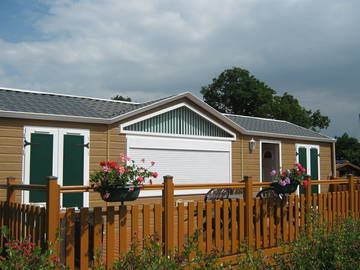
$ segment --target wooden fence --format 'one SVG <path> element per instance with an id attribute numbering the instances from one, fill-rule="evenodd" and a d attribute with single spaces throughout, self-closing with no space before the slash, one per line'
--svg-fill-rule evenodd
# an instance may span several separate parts
<path id="1" fill-rule="evenodd" d="M 151 234 L 157 233 L 167 250 L 177 247 L 181 250 L 183 244 L 195 231 L 199 230 L 199 248 L 206 252 L 211 252 L 213 248 L 223 251 L 227 260 L 234 259 L 244 243 L 253 248 L 261 248 L 270 253 L 279 250 L 279 244 L 295 241 L 306 222 L 306 214 L 316 209 L 320 214 L 320 222 L 328 222 L 329 229 L 341 217 L 360 218 L 359 190 L 357 185 L 358 179 L 350 176 L 346 179 L 339 179 L 316 181 L 310 180 L 304 195 L 291 195 L 283 200 L 253 198 L 259 188 L 269 186 L 269 183 L 253 182 L 251 177 L 244 177 L 244 183 L 220 184 L 174 185 L 172 177 L 165 177 L 163 185 L 146 185 L 144 190 L 162 190 L 162 204 L 127 205 L 74 209 L 70 208 L 65 210 L 60 209 L 60 193 L 91 192 L 91 188 L 82 186 L 59 187 L 56 177 L 49 177 L 48 186 L 32 185 L 14 185 L 14 179 L 8 179 L 7 185 L 0 185 L 0 188 L 6 188 L 8 192 L 7 202 L 0 202 L 0 223 L 10 228 L 10 236 L 19 240 L 30 233 L 38 244 L 45 245 L 48 240 L 55 244 L 59 230 L 63 240 L 55 245 L 59 255 L 70 269 L 88 269 L 93 263 L 93 257 L 97 250 L 101 250 L 106 265 L 109 269 L 119 255 L 128 251 L 131 241 L 135 238 L 141 240 Z M 197 189 L 208 189 L 211 188 L 244 188 L 244 198 L 212 201 L 193 201 L 174 203 L 174 190 Z M 46 212 L 43 208 L 15 203 L 15 190 L 46 190 L 48 195 Z M 311 186 L 315 184 L 339 184 L 347 186 L 347 191 L 332 192 L 320 194 L 311 194 Z"/>

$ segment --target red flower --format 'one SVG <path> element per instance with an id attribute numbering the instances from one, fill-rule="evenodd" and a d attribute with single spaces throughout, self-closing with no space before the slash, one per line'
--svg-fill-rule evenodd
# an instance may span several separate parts
<path id="1" fill-rule="evenodd" d="M 152 178 L 151 180 L 150 178 L 149 182 L 152 186 L 153 183 Z"/>
<path id="2" fill-rule="evenodd" d="M 286 171 L 282 171 L 284 172 L 281 172 L 281 176 L 286 176 Z"/>
<path id="3" fill-rule="evenodd" d="M 299 175 L 301 174 L 300 171 L 296 171 L 296 175 L 300 176 Z"/>
<path id="4" fill-rule="evenodd" d="M 108 162 L 109 167 L 115 169 L 119 167 L 120 166 L 116 163 L 118 162 L 114 162 L 110 161 L 111 162 Z"/>
<path id="5" fill-rule="evenodd" d="M 158 173 L 156 172 L 152 172 L 151 175 L 155 178 L 159 177 L 158 176 Z"/>
<path id="6" fill-rule="evenodd" d="M 100 164 L 102 166 L 106 166 L 107 164 L 107 162 L 105 161 L 101 161 Z"/>
<path id="7" fill-rule="evenodd" d="M 300 170 L 303 168 L 301 164 L 300 163 L 296 163 L 297 168 Z"/>

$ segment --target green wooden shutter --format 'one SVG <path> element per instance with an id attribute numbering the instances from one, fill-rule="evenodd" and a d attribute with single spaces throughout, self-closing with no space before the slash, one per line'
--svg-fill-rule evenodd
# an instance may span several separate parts
<path id="1" fill-rule="evenodd" d="M 310 151 L 310 159 L 311 169 L 310 173 L 312 181 L 313 180 L 317 180 L 319 179 L 318 170 L 318 149 L 315 148 L 311 148 Z M 316 186 L 312 186 L 312 193 L 318 193 L 318 185 L 314 185 Z"/>
<path id="2" fill-rule="evenodd" d="M 32 133 L 30 139 L 31 145 L 26 147 L 30 147 L 30 184 L 38 184 L 47 185 L 46 178 L 47 176 L 51 176 L 53 173 L 53 134 L 42 134 Z M 47 202 L 47 196 L 46 192 L 38 191 L 30 191 L 29 202 Z"/>
<path id="3" fill-rule="evenodd" d="M 76 135 L 64 135 L 63 162 L 63 186 L 79 185 L 83 185 L 84 173 L 84 136 Z M 63 194 L 63 207 L 83 207 L 83 193 L 71 193 L 69 194 Z"/>
<path id="4" fill-rule="evenodd" d="M 305 147 L 299 147 L 298 150 L 298 159 L 299 163 L 303 166 L 303 168 L 307 169 L 307 152 Z M 305 191 L 303 187 L 304 186 L 300 186 L 300 194 L 304 194 L 305 192 Z"/>

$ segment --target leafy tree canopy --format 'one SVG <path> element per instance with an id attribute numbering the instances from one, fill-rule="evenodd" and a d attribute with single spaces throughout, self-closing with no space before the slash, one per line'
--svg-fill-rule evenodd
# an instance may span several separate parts
<path id="1" fill-rule="evenodd" d="M 330 120 L 327 116 L 323 116 L 318 109 L 314 112 L 307 110 L 299 104 L 298 100 L 293 96 L 287 93 L 282 96 L 277 96 L 276 91 L 257 79 L 246 70 L 236 67 L 223 71 L 217 78 L 214 78 L 212 83 L 207 86 L 203 86 L 201 90 L 205 102 L 219 111 L 225 113 L 230 113 L 251 116 L 272 118 L 281 120 L 285 120 L 301 126 L 315 130 L 320 129 L 325 129 L 330 125 Z"/>
<path id="2" fill-rule="evenodd" d="M 336 159 L 339 160 L 347 160 L 356 165 L 360 166 L 360 143 L 357 138 L 351 137 L 346 133 L 345 132 L 342 136 L 338 137 L 336 137 Z"/>
<path id="3" fill-rule="evenodd" d="M 120 95 L 115 95 L 117 96 L 111 97 L 112 100 L 125 101 L 130 102 L 133 100 L 129 97 L 124 97 Z"/>

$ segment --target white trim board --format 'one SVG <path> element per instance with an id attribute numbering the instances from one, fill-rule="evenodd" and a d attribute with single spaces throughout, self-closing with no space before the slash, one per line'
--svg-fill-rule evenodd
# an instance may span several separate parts
<path id="1" fill-rule="evenodd" d="M 48 127 L 26 126 L 24 128 L 24 138 L 28 141 L 30 141 L 32 133 L 45 133 L 53 135 L 53 168 L 52 175 L 58 177 L 58 184 L 62 186 L 63 180 L 63 139 L 64 135 L 69 134 L 83 135 L 85 142 L 89 142 L 90 138 L 90 131 L 83 129 L 79 129 Z M 25 147 L 23 154 L 23 162 L 22 169 L 23 167 L 22 182 L 25 184 L 29 184 L 30 176 L 30 147 Z M 89 149 L 84 147 L 84 178 L 83 185 L 89 185 Z M 84 207 L 89 207 L 89 193 L 84 191 L 83 199 L 83 203 Z M 29 203 L 29 191 L 22 191 L 22 203 Z M 62 195 L 61 193 L 60 201 L 62 206 Z M 46 203 L 39 203 L 39 205 L 43 205 Z"/>

